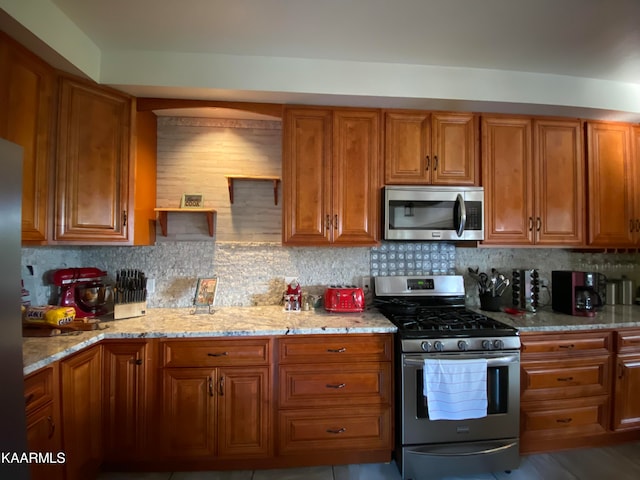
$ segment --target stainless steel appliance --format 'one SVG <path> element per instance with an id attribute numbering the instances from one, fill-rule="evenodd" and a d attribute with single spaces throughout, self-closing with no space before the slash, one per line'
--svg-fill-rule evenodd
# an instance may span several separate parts
<path id="1" fill-rule="evenodd" d="M 599 292 L 600 287 L 598 274 L 590 272 L 570 271 L 552 271 L 552 307 L 554 311 L 576 316 L 585 316 L 590 317 L 595 316 L 598 309 L 603 306 L 603 302 Z"/>
<path id="2" fill-rule="evenodd" d="M 466 308 L 463 276 L 399 277 L 375 277 L 375 302 L 379 310 L 398 327 L 396 338 L 396 438 L 395 460 L 404 480 L 423 480 L 447 476 L 516 469 L 519 465 L 520 339 L 515 328 Z M 430 420 L 427 399 L 423 393 L 425 359 L 431 358 L 460 360 L 481 358 L 487 360 L 487 414 L 481 418 L 458 420 Z"/>
<path id="3" fill-rule="evenodd" d="M 0 205 L 2 220 L 0 224 L 0 270 L 2 274 L 0 278 L 0 349 L 2 356 L 2 369 L 0 369 L 0 383 L 2 387 L 2 407 L 0 411 L 0 423 L 2 427 L 0 438 L 0 451 L 20 455 L 27 450 L 24 388 L 22 348 L 21 303 L 21 221 L 22 147 L 0 138 L 0 161 L 2 165 L 2 175 L 0 179 Z M 28 462 L 0 462 L 0 478 L 30 479 Z"/>
<path id="4" fill-rule="evenodd" d="M 484 240 L 484 191 L 481 187 L 399 186 L 385 186 L 384 191 L 384 239 L 389 240 Z"/>
<path id="5" fill-rule="evenodd" d="M 536 312 L 539 305 L 540 283 L 539 272 L 535 269 L 514 269 L 512 272 L 512 294 L 513 306 L 526 311 Z"/>

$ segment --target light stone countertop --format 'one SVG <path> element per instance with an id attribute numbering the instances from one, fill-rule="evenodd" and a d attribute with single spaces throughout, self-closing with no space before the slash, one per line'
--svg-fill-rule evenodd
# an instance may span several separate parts
<path id="1" fill-rule="evenodd" d="M 25 375 L 104 339 L 229 337 L 250 336 L 270 336 L 304 334 L 345 334 L 368 333 L 391 333 L 396 331 L 396 327 L 375 309 L 361 313 L 332 313 L 321 310 L 290 312 L 284 311 L 282 306 L 265 306 L 261 307 L 216 307 L 213 314 L 203 313 L 191 314 L 189 308 L 173 309 L 149 309 L 146 316 L 128 319 L 105 321 L 100 324 L 104 329 L 75 334 L 50 337 L 28 337 L 23 339 L 23 371 Z"/>
<path id="2" fill-rule="evenodd" d="M 523 315 L 514 315 L 501 312 L 487 312 L 474 307 L 474 310 L 515 327 L 521 332 L 545 332 L 579 330 L 614 329 L 633 327 L 640 327 L 640 306 L 632 305 L 617 305 L 613 306 L 606 306 L 593 317 L 583 317 L 554 312 L 549 305 L 532 314 L 528 312 Z"/>

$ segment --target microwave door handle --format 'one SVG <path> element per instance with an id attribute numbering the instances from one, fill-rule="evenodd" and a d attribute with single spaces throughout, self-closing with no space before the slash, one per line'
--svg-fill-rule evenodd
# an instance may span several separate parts
<path id="1" fill-rule="evenodd" d="M 463 235 L 465 229 L 466 223 L 466 208 L 464 199 L 461 194 L 457 194 L 456 203 L 458 206 L 458 214 L 456 232 L 459 238 Z"/>

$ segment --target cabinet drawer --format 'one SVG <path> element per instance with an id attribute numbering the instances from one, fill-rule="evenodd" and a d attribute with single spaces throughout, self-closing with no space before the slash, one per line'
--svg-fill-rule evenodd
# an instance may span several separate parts
<path id="1" fill-rule="evenodd" d="M 598 396 L 578 399 L 557 400 L 546 402 L 527 402 L 521 404 L 521 438 L 523 442 L 541 440 L 557 440 L 562 438 L 571 439 L 582 436 L 605 434 L 608 428 L 610 408 L 609 396 Z"/>
<path id="2" fill-rule="evenodd" d="M 279 370 L 280 400 L 280 407 L 304 407 L 352 405 L 361 404 L 377 404 L 390 403 L 392 389 L 391 370 L 391 363 L 368 363 L 349 365 L 339 368 L 332 365 L 289 365 L 281 366 Z"/>
<path id="3" fill-rule="evenodd" d="M 254 365 L 269 365 L 270 351 L 270 339 L 207 340 L 197 340 L 183 339 L 181 340 L 170 340 L 162 342 L 163 362 L 163 367 L 195 367 L 218 366 Z"/>
<path id="4" fill-rule="evenodd" d="M 26 412 L 28 414 L 43 405 L 52 402 L 55 389 L 55 382 L 54 378 L 56 377 L 54 369 L 56 367 L 51 366 L 42 369 L 25 377 L 24 383 Z"/>
<path id="5" fill-rule="evenodd" d="M 389 361 L 392 357 L 392 336 L 385 334 L 376 335 L 320 335 L 280 338 L 278 342 L 279 363 L 320 363 L 364 361 Z"/>
<path id="6" fill-rule="evenodd" d="M 570 355 L 578 353 L 599 353 L 610 352 L 612 345 L 612 332 L 582 332 L 573 334 L 569 333 L 541 335 L 522 335 L 521 338 L 523 355 L 542 353 L 546 354 L 553 353 L 562 353 Z"/>
<path id="7" fill-rule="evenodd" d="M 616 352 L 640 352 L 640 330 L 624 330 L 616 332 Z"/>
<path id="8" fill-rule="evenodd" d="M 305 454 L 327 450 L 344 450 L 348 451 L 361 449 L 372 450 L 392 449 L 390 408 L 375 406 L 366 408 L 337 408 L 318 410 L 302 410 L 280 411 L 279 416 L 279 453 L 284 455 L 291 454 Z"/>
<path id="9" fill-rule="evenodd" d="M 555 361 L 525 362 L 521 363 L 521 401 L 542 400 L 558 398 L 566 398 L 596 395 L 606 395 L 610 393 L 611 377 L 611 356 L 605 355 L 603 356 Z"/>

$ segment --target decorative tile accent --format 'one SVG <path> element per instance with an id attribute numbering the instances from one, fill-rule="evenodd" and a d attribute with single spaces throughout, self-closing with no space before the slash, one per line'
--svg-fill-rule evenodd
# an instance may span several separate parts
<path id="1" fill-rule="evenodd" d="M 456 273 L 456 250 L 455 245 L 444 242 L 383 242 L 380 246 L 371 248 L 371 276 L 434 275 L 450 275 Z"/>

